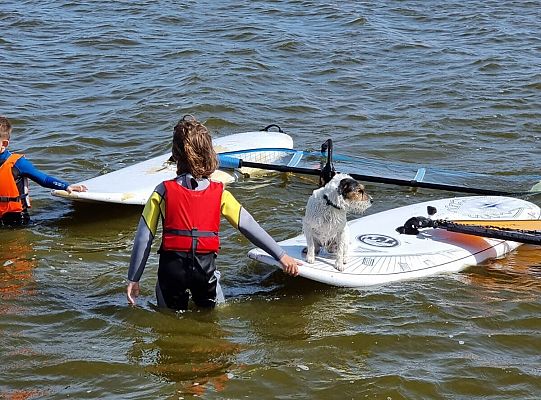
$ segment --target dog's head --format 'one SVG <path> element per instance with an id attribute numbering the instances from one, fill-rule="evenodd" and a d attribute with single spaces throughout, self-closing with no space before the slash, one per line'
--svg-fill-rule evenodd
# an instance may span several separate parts
<path id="1" fill-rule="evenodd" d="M 362 213 L 371 206 L 372 200 L 371 196 L 369 196 L 365 189 L 364 185 L 358 182 L 350 176 L 346 174 L 338 174 L 326 185 L 331 185 L 331 187 L 335 187 L 337 194 L 337 201 L 346 211 L 356 213 Z"/>

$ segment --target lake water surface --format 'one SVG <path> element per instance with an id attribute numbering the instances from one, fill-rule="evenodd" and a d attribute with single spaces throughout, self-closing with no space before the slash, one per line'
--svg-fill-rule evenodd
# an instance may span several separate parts
<path id="1" fill-rule="evenodd" d="M 425 1 L 335 2 L 260 0 L 251 1 L 2 1 L 0 8 L 0 114 L 8 116 L 15 125 L 10 150 L 22 152 L 42 170 L 75 183 L 168 152 L 173 125 L 185 113 L 195 114 L 217 136 L 258 129 L 275 122 L 292 136 L 298 149 L 317 149 L 326 138 L 333 138 L 336 152 L 457 170 L 509 176 L 521 187 L 538 174 L 541 145 L 541 6 L 540 1 Z M 151 255 L 143 281 L 139 308 L 128 307 L 124 293 L 131 246 L 141 207 L 81 206 L 55 198 L 37 184 L 32 185 L 34 225 L 26 229 L 0 231 L 0 399 L 185 399 L 199 397 L 211 399 L 541 399 L 541 249 L 524 245 L 508 257 L 453 274 L 359 290 L 336 288 L 289 276 L 246 258 L 251 243 L 224 222 L 222 252 L 219 261 L 227 303 L 211 312 L 192 310 L 179 314 L 156 311 L 154 295 L 157 255 Z M 316 185 L 314 178 L 274 175 L 231 184 L 231 192 L 277 240 L 299 234 L 306 200 Z M 368 213 L 447 196 L 455 193 L 366 184 L 376 202 Z"/>

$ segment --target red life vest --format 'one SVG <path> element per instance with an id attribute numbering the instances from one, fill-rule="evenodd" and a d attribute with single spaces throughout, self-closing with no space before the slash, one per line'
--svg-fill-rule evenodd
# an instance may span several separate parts
<path id="1" fill-rule="evenodd" d="M 221 199 L 223 191 L 223 184 L 211 181 L 209 186 L 205 190 L 197 191 L 188 189 L 179 184 L 174 180 L 164 181 L 165 191 L 165 220 L 163 225 L 162 249 L 168 251 L 177 251 L 201 253 L 218 252 L 220 243 L 219 238 Z"/>
<path id="2" fill-rule="evenodd" d="M 23 155 L 15 154 L 11 154 L 5 162 L 0 167 L 0 219 L 5 213 L 16 212 L 23 212 L 23 198 L 19 192 L 12 171 L 13 166 Z"/>

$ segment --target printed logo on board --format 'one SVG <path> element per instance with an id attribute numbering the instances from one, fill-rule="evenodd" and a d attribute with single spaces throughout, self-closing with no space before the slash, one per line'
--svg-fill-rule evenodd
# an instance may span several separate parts
<path id="1" fill-rule="evenodd" d="M 399 246 L 399 241 L 394 238 L 385 235 L 377 234 L 365 234 L 356 238 L 363 243 L 375 247 L 384 247 L 386 248 Z"/>

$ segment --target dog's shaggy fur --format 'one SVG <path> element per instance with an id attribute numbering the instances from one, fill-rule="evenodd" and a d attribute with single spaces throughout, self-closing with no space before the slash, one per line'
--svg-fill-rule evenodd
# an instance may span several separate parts
<path id="1" fill-rule="evenodd" d="M 305 215 L 303 222 L 303 230 L 307 243 L 306 262 L 314 263 L 316 255 L 323 246 L 327 251 L 336 253 L 335 269 L 343 271 L 347 262 L 347 257 L 349 242 L 349 234 L 346 215 L 349 212 L 361 214 L 371 205 L 372 199 L 365 191 L 364 186 L 346 174 L 337 174 L 324 187 L 314 190 L 307 203 Z"/>

